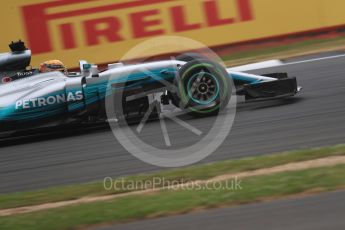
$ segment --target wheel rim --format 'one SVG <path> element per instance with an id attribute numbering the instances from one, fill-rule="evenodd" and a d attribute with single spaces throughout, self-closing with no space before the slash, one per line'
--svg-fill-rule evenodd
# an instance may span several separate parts
<path id="1" fill-rule="evenodd" d="M 192 76 L 189 80 L 187 86 L 187 90 L 189 98 L 194 102 L 201 105 L 207 105 L 214 102 L 217 98 L 219 95 L 219 83 L 216 77 L 209 73 L 202 71 L 200 71 L 200 72 Z"/>

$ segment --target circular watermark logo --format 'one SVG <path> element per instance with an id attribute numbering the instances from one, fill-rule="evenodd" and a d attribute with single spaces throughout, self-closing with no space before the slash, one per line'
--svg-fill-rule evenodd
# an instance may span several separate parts
<path id="1" fill-rule="evenodd" d="M 110 70 L 111 74 L 109 78 L 107 92 L 111 92 L 111 96 L 107 97 L 105 102 L 107 117 L 114 135 L 122 146 L 130 153 L 144 162 L 161 167 L 180 167 L 198 162 L 210 155 L 219 147 L 227 137 L 232 127 L 236 112 L 236 104 L 235 87 L 220 58 L 211 50 L 199 42 L 188 38 L 172 36 L 165 36 L 148 40 L 136 46 L 123 56 L 122 61 L 135 60 L 135 63 L 117 66 Z M 171 55 L 171 57 L 153 61 L 148 58 L 136 59 L 134 58 L 147 56 L 153 50 L 166 50 L 170 53 L 180 53 L 180 55 Z M 190 54 L 182 55 L 181 50 L 202 49 L 202 55 Z"/>

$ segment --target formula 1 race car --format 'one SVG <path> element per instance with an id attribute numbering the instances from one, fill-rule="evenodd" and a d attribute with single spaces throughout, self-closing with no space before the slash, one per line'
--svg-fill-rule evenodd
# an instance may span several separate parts
<path id="1" fill-rule="evenodd" d="M 31 57 L 31 52 L 22 41 L 10 43 L 11 52 L 0 54 L 0 116 L 1 130 L 20 130 L 74 123 L 105 122 L 109 119 L 106 114 L 106 101 L 110 96 L 115 105 L 116 119 L 128 119 L 142 117 L 149 109 L 153 98 L 160 98 L 159 102 L 164 105 L 171 104 L 194 116 L 208 116 L 216 114 L 228 104 L 232 94 L 244 95 L 247 100 L 294 96 L 300 89 L 297 85 L 296 78 L 291 78 L 285 73 L 274 73 L 261 76 L 239 72 L 235 72 L 201 56 L 187 54 L 179 56 L 174 60 L 166 60 L 130 65 L 119 63 L 109 64 L 107 69 L 100 71 L 98 67 L 85 61 L 80 61 L 80 71 L 71 73 L 67 76 L 60 72 L 40 73 L 37 69 L 26 68 L 30 65 Z"/>

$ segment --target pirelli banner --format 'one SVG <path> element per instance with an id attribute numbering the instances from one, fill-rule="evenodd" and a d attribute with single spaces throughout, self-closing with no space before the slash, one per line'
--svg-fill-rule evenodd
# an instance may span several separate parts
<path id="1" fill-rule="evenodd" d="M 307 31 L 336 26 L 345 25 L 345 0 L 339 0 L 29 0 L 6 0 L 1 2 L 1 27 L 0 46 L 1 50 L 8 50 L 7 44 L 10 40 L 23 39 L 33 51 L 33 66 L 44 60 L 60 58 L 70 67 L 77 67 L 77 61 L 82 58 L 95 63 L 105 63 L 120 59 L 129 49 L 139 43 L 155 36 L 176 35 L 191 38 L 211 47 Z M 159 52 L 165 52 L 165 50 L 152 50 L 152 54 Z"/>

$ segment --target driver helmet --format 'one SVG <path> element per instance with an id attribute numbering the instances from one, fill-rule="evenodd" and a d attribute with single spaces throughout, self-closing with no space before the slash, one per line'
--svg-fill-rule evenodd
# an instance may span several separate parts
<path id="1" fill-rule="evenodd" d="M 50 61 L 46 61 L 40 64 L 39 71 L 42 73 L 50 72 L 55 71 L 59 71 L 68 76 L 68 71 L 64 64 L 59 60 L 48 60 Z"/>

